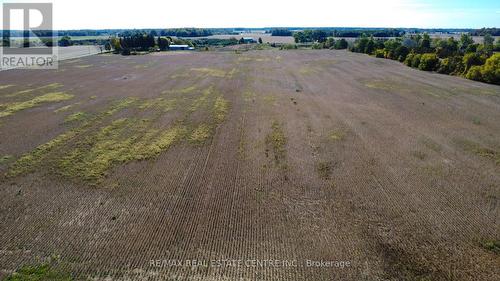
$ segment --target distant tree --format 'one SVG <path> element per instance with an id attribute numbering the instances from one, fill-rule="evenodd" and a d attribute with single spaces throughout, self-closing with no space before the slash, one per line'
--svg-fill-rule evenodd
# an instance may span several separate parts
<path id="1" fill-rule="evenodd" d="M 258 38 L 258 43 L 261 44 L 263 43 L 263 41 L 261 37 Z"/>
<path id="2" fill-rule="evenodd" d="M 394 55 L 395 59 L 399 60 L 400 62 L 404 62 L 406 58 L 410 51 L 407 47 L 400 45 L 402 46 L 397 47 L 395 51 L 394 50 Z"/>
<path id="3" fill-rule="evenodd" d="M 372 54 L 375 50 L 375 40 L 374 42 L 373 37 L 371 37 L 366 44 L 365 48 L 364 53 L 368 54 Z"/>
<path id="4" fill-rule="evenodd" d="M 422 39 L 419 46 L 422 52 L 428 52 L 430 50 L 431 46 L 431 40 L 430 36 L 426 33 L 424 33 L 422 37 Z"/>
<path id="5" fill-rule="evenodd" d="M 70 37 L 68 36 L 63 36 L 59 41 L 59 46 L 63 47 L 67 47 L 72 45 L 73 44 Z"/>
<path id="6" fill-rule="evenodd" d="M 403 39 L 402 44 L 404 46 L 408 48 L 416 48 L 418 46 L 418 42 L 415 40 L 409 37 L 407 37 Z"/>
<path id="7" fill-rule="evenodd" d="M 335 49 L 347 49 L 348 47 L 348 42 L 343 38 L 341 39 L 336 41 L 335 44 Z"/>
<path id="8" fill-rule="evenodd" d="M 462 52 L 466 52 L 469 46 L 474 44 L 474 40 L 473 39 L 469 34 L 463 33 L 461 36 L 459 45 L 460 49 Z"/>
<path id="9" fill-rule="evenodd" d="M 494 40 L 495 40 L 490 34 L 486 34 L 483 39 L 483 43 L 485 51 L 488 52 L 492 52 L 494 49 Z"/>
<path id="10" fill-rule="evenodd" d="M 116 37 L 111 37 L 110 39 L 110 43 L 115 53 L 119 53 L 122 49 L 121 39 L 120 39 Z"/>
<path id="11" fill-rule="evenodd" d="M 500 52 L 500 38 L 498 38 L 494 47 L 494 51 Z"/>
<path id="12" fill-rule="evenodd" d="M 458 48 L 459 42 L 455 41 L 453 37 L 450 37 L 450 38 L 446 40 L 442 40 L 438 39 L 436 42 L 436 53 L 438 57 L 443 58 L 449 57 L 456 54 L 458 52 Z"/>
<path id="13" fill-rule="evenodd" d="M 170 44 L 170 42 L 167 38 L 163 37 L 158 37 L 158 46 L 161 51 L 164 51 L 168 49 Z"/>
<path id="14" fill-rule="evenodd" d="M 335 44 L 335 41 L 333 37 L 328 37 L 325 42 L 324 44 L 324 48 L 334 48 Z"/>
<path id="15" fill-rule="evenodd" d="M 292 32 L 290 30 L 286 29 L 274 29 L 272 30 L 271 31 L 271 36 L 292 36 Z"/>

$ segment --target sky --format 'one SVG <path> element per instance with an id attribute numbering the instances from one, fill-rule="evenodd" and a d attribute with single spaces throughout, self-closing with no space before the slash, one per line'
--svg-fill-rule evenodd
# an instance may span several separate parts
<path id="1" fill-rule="evenodd" d="M 223 0 L 140 0 L 133 1 L 119 0 L 23 0 L 0 0 L 0 3 L 11 2 L 52 2 L 54 6 L 54 29 L 84 29 L 147 28 L 204 27 L 323 27 L 406 27 L 429 28 L 467 28 L 500 27 L 500 0 L 357 0 L 310 0 L 304 1 L 282 0 L 251 0 L 245 1 Z"/>

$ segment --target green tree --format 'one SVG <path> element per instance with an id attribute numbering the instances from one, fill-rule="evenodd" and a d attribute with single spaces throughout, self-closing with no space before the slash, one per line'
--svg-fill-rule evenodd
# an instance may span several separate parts
<path id="1" fill-rule="evenodd" d="M 348 45 L 348 42 L 343 38 L 341 39 L 336 41 L 335 44 L 335 49 L 347 49 Z"/>
<path id="2" fill-rule="evenodd" d="M 496 53 L 486 60 L 485 64 L 482 66 L 481 71 L 483 81 L 490 83 L 496 84 L 500 84 L 500 53 Z"/>
<path id="3" fill-rule="evenodd" d="M 411 67 L 416 68 L 418 68 L 420 64 L 421 56 L 421 54 L 415 54 L 413 57 L 412 61 L 411 62 Z"/>
<path id="4" fill-rule="evenodd" d="M 375 50 L 375 54 L 374 52 L 375 57 L 380 58 L 385 58 L 385 54 L 384 50 L 380 49 Z"/>
<path id="5" fill-rule="evenodd" d="M 373 39 L 373 37 L 371 37 L 366 44 L 364 51 L 364 53 L 368 54 L 372 54 L 374 52 L 375 48 L 375 43 Z"/>
<path id="6" fill-rule="evenodd" d="M 335 41 L 333 37 L 328 37 L 325 42 L 324 45 L 325 48 L 334 48 L 335 44 Z"/>
<path id="7" fill-rule="evenodd" d="M 67 36 L 63 36 L 59 41 L 59 46 L 66 47 L 71 46 L 73 44 L 71 38 L 72 37 Z"/>
<path id="8" fill-rule="evenodd" d="M 483 43 L 485 51 L 488 52 L 492 52 L 494 48 L 494 39 L 490 34 L 486 34 L 483 39 Z"/>
<path id="9" fill-rule="evenodd" d="M 494 47 L 494 51 L 500 52 L 500 38 L 498 38 Z"/>
<path id="10" fill-rule="evenodd" d="M 170 43 L 170 42 L 167 38 L 163 37 L 158 37 L 158 46 L 161 51 L 163 51 L 168 50 Z"/>
<path id="11" fill-rule="evenodd" d="M 459 46 L 461 51 L 464 52 L 467 50 L 469 46 L 474 44 L 473 38 L 472 38 L 470 34 L 464 33 L 461 35 Z"/>
<path id="12" fill-rule="evenodd" d="M 430 36 L 426 33 L 424 33 L 422 39 L 420 43 L 420 47 L 423 52 L 426 52 L 430 50 L 431 46 L 431 40 Z"/>
<path id="13" fill-rule="evenodd" d="M 439 60 L 436 54 L 432 53 L 421 54 L 420 62 L 418 66 L 419 69 L 422 70 L 427 71 L 431 71 L 436 70 L 437 66 L 438 68 Z"/>
<path id="14" fill-rule="evenodd" d="M 441 61 L 438 70 L 437 68 L 437 72 L 445 74 L 458 75 L 464 72 L 465 66 L 464 68 L 463 62 L 463 58 L 460 56 L 454 56 L 452 57 L 446 58 Z"/>
<path id="15" fill-rule="evenodd" d="M 484 59 L 477 53 L 468 53 L 464 55 L 463 59 L 463 63 L 465 67 L 465 72 L 467 73 L 472 66 L 476 65 L 480 65 L 484 64 Z"/>
<path id="16" fill-rule="evenodd" d="M 111 37 L 110 39 L 110 43 L 114 52 L 119 53 L 122 49 L 121 40 L 119 38 L 115 37 Z"/>

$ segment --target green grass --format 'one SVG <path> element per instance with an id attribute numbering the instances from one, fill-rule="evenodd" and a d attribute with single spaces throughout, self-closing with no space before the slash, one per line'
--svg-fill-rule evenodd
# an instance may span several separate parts
<path id="1" fill-rule="evenodd" d="M 138 120 L 123 118 L 114 121 L 109 125 L 104 127 L 94 135 L 87 136 L 84 140 L 79 142 L 73 150 L 63 156 L 59 164 L 59 172 L 63 175 L 70 178 L 78 178 L 93 184 L 99 183 L 108 173 L 111 168 L 117 164 L 121 163 L 125 163 L 136 160 L 144 160 L 155 156 L 169 148 L 184 135 L 184 128 L 180 127 L 174 127 L 165 130 L 151 129 L 149 120 Z"/>
<path id="2" fill-rule="evenodd" d="M 6 89 L 15 86 L 11 84 L 6 84 L 8 85 L 0 85 L 0 90 Z"/>
<path id="3" fill-rule="evenodd" d="M 192 68 L 191 71 L 199 72 L 205 75 L 210 76 L 222 78 L 226 76 L 226 71 L 220 69 L 212 68 Z"/>
<path id="4" fill-rule="evenodd" d="M 276 165 L 280 166 L 284 165 L 286 158 L 286 149 L 287 139 L 284 132 L 282 124 L 274 120 L 271 127 L 271 131 L 266 137 L 266 144 L 271 147 L 274 155 L 274 161 Z"/>
<path id="5" fill-rule="evenodd" d="M 75 122 L 84 120 L 88 118 L 88 114 L 84 112 L 76 112 L 70 115 L 65 118 L 65 122 Z"/>
<path id="6" fill-rule="evenodd" d="M 115 101 L 100 112 L 93 114 L 89 114 L 82 112 L 75 112 L 66 117 L 66 122 L 82 121 L 79 126 L 66 132 L 39 146 L 22 156 L 10 165 L 7 176 L 12 177 L 31 172 L 42 167 L 51 173 L 93 185 L 100 184 L 114 167 L 134 161 L 147 160 L 155 157 L 178 143 L 184 142 L 193 145 L 203 145 L 214 134 L 216 126 L 225 120 L 230 108 L 229 102 L 221 95 L 216 93 L 212 88 L 208 88 L 199 96 L 193 95 L 179 99 L 167 99 L 162 97 L 149 99 L 130 97 Z M 159 109 L 163 112 L 174 109 L 178 102 L 186 105 L 187 110 L 184 115 L 167 127 L 162 127 L 155 122 L 163 115 L 159 114 L 153 115 L 152 119 L 130 118 L 109 118 L 113 115 L 128 108 L 132 108 L 140 114 L 144 111 L 149 115 L 149 111 Z M 208 122 L 191 125 L 194 120 L 190 120 L 190 114 L 197 110 Z M 191 87 L 180 91 L 187 93 L 196 90 Z"/>
<path id="7" fill-rule="evenodd" d="M 205 124 L 200 124 L 190 135 L 188 140 L 192 143 L 197 144 L 201 144 L 205 143 L 208 138 L 210 138 L 212 132 L 212 128 L 209 125 Z"/>
<path id="8" fill-rule="evenodd" d="M 13 157 L 12 155 L 3 155 L 5 156 L 1 156 L 0 159 L 0 165 L 2 165 L 10 161 Z"/>
<path id="9" fill-rule="evenodd" d="M 68 100 L 74 97 L 73 95 L 62 92 L 57 92 L 53 93 L 50 93 L 39 96 L 32 99 L 20 102 L 15 102 L 4 105 L 4 109 L 0 112 L 0 117 L 3 117 L 11 115 L 19 111 L 27 109 L 38 106 L 44 103 L 55 102 L 63 101 Z"/>
<path id="10" fill-rule="evenodd" d="M 35 88 L 22 90 L 17 92 L 6 95 L 6 97 L 17 97 L 26 94 L 36 92 L 49 90 L 49 91 L 57 89 L 63 86 L 62 84 L 58 83 L 53 83 L 49 84 Z"/>
<path id="11" fill-rule="evenodd" d="M 61 107 L 55 110 L 54 109 L 54 113 L 64 112 L 69 110 L 75 106 L 79 104 L 80 103 L 74 103 L 76 104 L 72 104 Z"/>
<path id="12" fill-rule="evenodd" d="M 44 157 L 55 148 L 63 144 L 77 135 L 77 130 L 72 130 L 67 132 L 60 135 L 46 143 L 39 146 L 32 151 L 22 156 L 13 164 L 7 174 L 7 176 L 15 176 L 26 173 L 30 171 L 40 164 Z"/>
<path id="13" fill-rule="evenodd" d="M 216 123 L 222 123 L 225 119 L 229 109 L 229 102 L 221 96 L 219 96 L 215 99 L 214 108 L 214 116 Z"/>
<path id="14" fill-rule="evenodd" d="M 498 240 L 486 240 L 481 242 L 481 246 L 485 249 L 495 253 L 498 254 L 500 254 L 500 241 Z"/>
<path id="15" fill-rule="evenodd" d="M 336 129 L 336 130 L 331 131 L 329 134 L 329 139 L 333 141 L 340 141 L 344 139 L 345 137 L 345 132 L 344 132 L 341 130 Z"/>
<path id="16" fill-rule="evenodd" d="M 47 264 L 41 264 L 43 265 L 29 266 L 24 266 L 18 270 L 7 277 L 4 281 L 68 281 L 73 280 L 70 275 L 70 274 L 54 269 L 51 265 Z"/>
<path id="17" fill-rule="evenodd" d="M 478 156 L 492 160 L 497 166 L 500 166 L 500 152 L 496 151 L 492 149 L 481 146 L 480 144 L 469 140 L 456 140 L 455 142 L 460 146 L 466 151 L 470 153 L 472 153 Z"/>

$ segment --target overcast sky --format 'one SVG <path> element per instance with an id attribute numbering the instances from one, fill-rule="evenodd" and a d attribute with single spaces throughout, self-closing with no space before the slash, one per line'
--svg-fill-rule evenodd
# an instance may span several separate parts
<path id="1" fill-rule="evenodd" d="M 54 2 L 54 19 L 55 29 L 94 29 L 117 28 L 161 28 L 184 27 L 266 27 L 289 26 L 312 27 L 323 26 L 346 27 L 409 27 L 432 28 L 463 28 L 500 27 L 500 0 L 477 0 L 473 1 L 457 0 L 342 0 L 311 0 L 303 1 L 281 0 L 251 0 L 245 1 L 223 0 L 139 0 L 135 1 L 115 0 L 86 0 L 20 1 L 0 0 L 0 2 Z"/>

